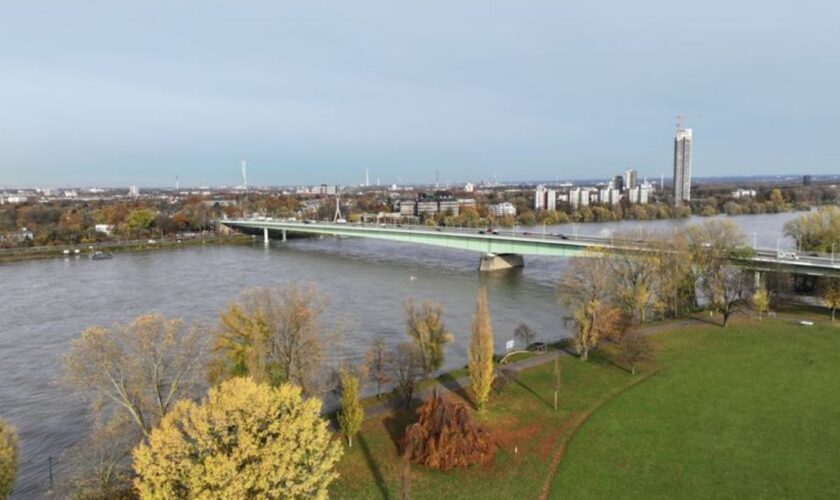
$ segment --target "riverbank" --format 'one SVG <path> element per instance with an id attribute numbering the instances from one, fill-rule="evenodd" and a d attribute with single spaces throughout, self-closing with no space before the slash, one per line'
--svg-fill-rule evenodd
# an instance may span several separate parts
<path id="1" fill-rule="evenodd" d="M 562 374 L 559 410 L 553 408 L 553 362 L 523 369 L 501 392 L 493 396 L 485 414 L 473 414 L 498 446 L 495 460 L 489 465 L 444 472 L 411 466 L 411 489 L 413 498 L 528 498 L 569 496 L 574 498 L 645 497 L 655 496 L 694 497 L 701 490 L 717 497 L 784 496 L 811 497 L 836 489 L 838 480 L 831 472 L 840 466 L 835 450 L 840 438 L 830 420 L 840 409 L 835 398 L 826 397 L 840 389 L 840 367 L 832 361 L 840 347 L 840 323 L 830 323 L 825 313 L 785 313 L 762 322 L 743 316 L 724 328 L 699 321 L 654 324 L 650 336 L 658 356 L 634 376 L 614 364 L 611 346 L 606 346 L 585 363 L 571 356 L 559 356 Z M 391 498 L 399 496 L 401 465 L 397 441 L 414 415 L 399 410 L 369 419 L 339 465 L 340 478 L 331 490 L 335 498 Z M 813 320 L 815 326 L 801 326 L 799 319 Z M 451 397 L 462 398 L 462 391 L 455 390 Z"/>
<path id="2" fill-rule="evenodd" d="M 66 257 L 89 257 L 93 251 L 100 251 L 114 254 L 121 253 L 129 253 L 154 251 L 210 245 L 240 245 L 251 244 L 254 240 L 253 236 L 241 234 L 217 235 L 176 240 L 169 239 L 157 240 L 136 240 L 74 245 L 60 245 L 33 247 L 27 247 L 0 249 L 0 263 L 48 259 Z M 65 250 L 69 251 L 69 254 L 64 254 Z"/>

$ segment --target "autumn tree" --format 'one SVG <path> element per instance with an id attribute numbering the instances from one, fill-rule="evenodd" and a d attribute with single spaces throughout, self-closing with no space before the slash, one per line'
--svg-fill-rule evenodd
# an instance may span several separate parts
<path id="1" fill-rule="evenodd" d="M 693 264 L 698 267 L 701 288 L 710 305 L 723 314 L 723 327 L 727 324 L 730 317 L 744 301 L 748 281 L 743 270 L 734 265 L 732 261 L 745 260 L 754 252 L 746 246 L 744 234 L 736 224 L 730 221 L 711 220 L 701 226 L 692 226 L 688 232 Z"/>
<path id="2" fill-rule="evenodd" d="M 361 404 L 360 397 L 359 378 L 351 372 L 347 370 L 341 370 L 339 373 L 341 389 L 341 406 L 337 415 L 339 426 L 341 431 L 346 437 L 348 441 L 348 446 L 352 448 L 352 438 L 360 429 L 364 419 L 364 410 Z"/>
<path id="3" fill-rule="evenodd" d="M 524 345 L 526 349 L 536 340 L 536 332 L 530 327 L 526 323 L 521 323 L 514 329 L 514 337 L 518 340 Z"/>
<path id="4" fill-rule="evenodd" d="M 494 457 L 495 446 L 487 432 L 473 423 L 465 406 L 436 393 L 417 409 L 418 421 L 407 429 L 402 441 L 403 448 L 410 451 L 412 461 L 431 468 L 445 470 L 477 464 L 488 463 Z"/>
<path id="5" fill-rule="evenodd" d="M 444 346 L 453 340 L 453 336 L 446 328 L 442 318 L 443 310 L 440 305 L 424 302 L 420 307 L 410 300 L 405 303 L 406 321 L 406 330 L 408 335 L 416 345 L 420 354 L 423 370 L 427 376 L 442 366 L 444 359 Z"/>
<path id="6" fill-rule="evenodd" d="M 320 417 L 320 400 L 303 398 L 300 388 L 288 382 L 277 387 L 256 383 L 249 378 L 232 378 L 211 389 L 207 397 L 200 404 L 187 400 L 180 401 L 152 432 L 147 444 L 140 444 L 134 452 L 135 485 L 142 499 L 164 498 L 180 499 L 193 498 L 244 498 L 327 499 L 329 486 L 338 475 L 334 468 L 342 453 L 340 442 L 332 439 L 325 420 Z"/>
<path id="7" fill-rule="evenodd" d="M 18 443 L 16 431 L 12 426 L 2 419 L 0 419 L 0 500 L 4 500 L 10 497 L 17 473 L 18 465 Z"/>
<path id="8" fill-rule="evenodd" d="M 834 206 L 821 208 L 815 211 L 809 212 L 787 222 L 784 226 L 784 233 L 795 240 L 800 248 L 805 251 L 817 251 L 827 253 L 833 249 L 840 250 L 840 209 Z"/>
<path id="9" fill-rule="evenodd" d="M 389 364 L 390 354 L 383 338 L 377 338 L 365 355 L 365 363 L 369 379 L 376 384 L 377 392 L 377 397 L 380 397 L 382 393 L 382 386 L 391 381 L 391 375 L 389 369 Z"/>
<path id="10" fill-rule="evenodd" d="M 468 366 L 470 378 L 470 386 L 476 406 L 479 410 L 483 410 L 491 390 L 494 378 L 493 356 L 494 344 L 492 326 L 487 302 L 486 291 L 482 286 L 477 293 L 475 314 L 473 318 L 472 331 L 468 355 Z"/>
<path id="11" fill-rule="evenodd" d="M 233 377 L 248 375 L 258 382 L 264 382 L 275 386 L 285 382 L 292 382 L 303 388 L 306 394 L 314 392 L 322 381 L 321 366 L 323 345 L 325 334 L 320 327 L 319 318 L 326 306 L 326 300 L 313 285 L 304 285 L 293 283 L 283 287 L 257 288 L 245 291 L 235 300 L 229 304 L 227 309 L 220 317 L 219 329 L 213 343 L 214 358 L 209 371 L 209 379 L 213 383 Z"/>
<path id="12" fill-rule="evenodd" d="M 629 368 L 629 369 L 634 376 L 636 372 L 636 367 L 639 363 L 652 360 L 654 355 L 653 347 L 648 338 L 636 331 L 632 331 L 623 335 L 619 344 L 618 359 L 619 363 Z"/>
<path id="13" fill-rule="evenodd" d="M 396 346 L 394 351 L 388 360 L 391 377 L 395 384 L 394 393 L 405 402 L 406 408 L 410 408 L 411 402 L 416 391 L 419 378 L 423 373 L 423 367 L 422 356 L 416 344 L 412 342 L 405 342 Z"/>
<path id="14" fill-rule="evenodd" d="M 587 360 L 590 351 L 596 347 L 602 338 L 614 336 L 619 332 L 621 316 L 620 311 L 612 305 L 610 266 L 602 256 L 597 254 L 589 257 L 577 257 L 572 259 L 568 268 L 559 281 L 557 287 L 559 303 L 571 314 L 566 319 L 574 324 L 574 343 L 582 360 Z"/>
<path id="15" fill-rule="evenodd" d="M 770 296 L 765 286 L 760 286 L 753 294 L 751 300 L 753 308 L 758 314 L 758 319 L 761 320 L 763 314 L 769 310 L 770 300 Z"/>
<path id="16" fill-rule="evenodd" d="M 822 302 L 825 307 L 831 310 L 831 320 L 835 321 L 835 313 L 838 307 L 840 307 L 840 279 L 834 278 L 826 278 L 823 282 L 820 291 L 820 297 Z"/>
<path id="17" fill-rule="evenodd" d="M 86 329 L 78 339 L 72 341 L 69 352 L 63 357 L 64 382 L 91 401 L 95 410 L 106 413 L 106 417 L 123 411 L 145 436 L 179 399 L 193 397 L 199 392 L 206 359 L 206 346 L 205 335 L 199 328 L 186 325 L 181 319 L 169 319 L 157 314 L 143 315 L 128 323 L 109 328 L 93 327 Z"/>
<path id="18" fill-rule="evenodd" d="M 659 299 L 659 283 L 657 279 L 658 262 L 654 253 L 644 253 L 633 251 L 623 251 L 624 247 L 635 248 L 639 243 L 648 244 L 652 238 L 644 231 L 619 234 L 614 237 L 613 247 L 616 248 L 610 254 L 607 261 L 611 270 L 610 275 L 614 283 L 613 293 L 617 302 L 620 306 L 633 321 L 640 323 L 646 322 L 648 312 L 655 308 Z"/>
<path id="19" fill-rule="evenodd" d="M 658 307 L 663 315 L 678 317 L 686 310 L 696 305 L 696 286 L 698 279 L 696 268 L 693 264 L 690 244 L 685 230 L 674 230 L 674 231 L 655 236 L 651 239 L 650 243 L 656 268 L 655 273 L 659 295 Z"/>

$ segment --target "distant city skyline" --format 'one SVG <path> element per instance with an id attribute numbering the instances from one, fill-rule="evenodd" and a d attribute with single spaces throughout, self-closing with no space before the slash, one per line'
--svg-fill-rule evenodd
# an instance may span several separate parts
<path id="1" fill-rule="evenodd" d="M 826 1 L 796 4 L 752 0 L 735 4 L 718 0 L 674 5 L 661 0 L 641 4 L 533 1 L 489 5 L 476 1 L 405 4 L 380 1 L 203 3 L 151 1 L 140 4 L 49 1 L 9 3 L 0 22 L 0 186 L 174 186 L 177 176 L 182 186 L 237 186 L 243 182 L 240 160 L 247 158 L 248 185 L 435 183 L 438 173 L 441 184 L 513 179 L 555 180 L 606 179 L 631 168 L 654 180 L 673 171 L 673 116 L 681 114 L 702 139 L 692 158 L 692 176 L 829 174 L 840 171 L 840 150 L 829 147 L 840 127 L 840 104 L 834 92 L 840 85 L 840 38 L 834 33 L 840 5 Z"/>

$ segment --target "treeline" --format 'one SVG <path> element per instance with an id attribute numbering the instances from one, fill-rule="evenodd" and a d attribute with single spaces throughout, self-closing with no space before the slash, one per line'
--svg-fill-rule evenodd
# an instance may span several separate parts
<path id="1" fill-rule="evenodd" d="M 341 330 L 324 324 L 321 318 L 329 300 L 312 285 L 295 283 L 245 290 L 221 312 L 215 327 L 149 313 L 126 323 L 86 329 L 63 357 L 61 384 L 89 405 L 92 433 L 63 456 L 64 472 L 56 488 L 73 498 L 187 498 L 208 496 L 231 498 L 326 498 L 329 486 L 336 477 L 335 466 L 342 454 L 341 442 L 329 430 L 327 420 L 322 417 L 320 396 L 333 391 L 342 402 L 335 420 L 350 447 L 365 415 L 359 396 L 364 383 L 372 383 L 378 395 L 388 388 L 408 407 L 416 397 L 420 381 L 443 367 L 445 347 L 454 337 L 444 323 L 442 306 L 432 303 L 404 302 L 406 341 L 389 346 L 382 337 L 374 340 L 362 363 L 329 365 L 324 352 L 342 339 Z M 483 409 L 493 382 L 493 335 L 483 289 L 478 295 L 469 355 L 476 404 Z M 9 493 L 15 475 L 17 442 L 13 432 L 0 420 L 0 498 Z M 429 458 L 437 449 L 415 433 L 405 438 L 411 441 L 413 461 L 460 465 L 465 459 L 457 454 Z M 481 461 L 493 456 L 490 442 L 486 440 Z M 437 402 L 449 411 L 461 411 L 447 403 Z M 468 424 L 473 436 L 481 433 Z"/>

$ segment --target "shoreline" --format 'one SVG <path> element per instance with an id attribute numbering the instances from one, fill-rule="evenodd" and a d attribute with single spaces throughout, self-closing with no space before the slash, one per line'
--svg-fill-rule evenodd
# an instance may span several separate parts
<path id="1" fill-rule="evenodd" d="M 176 240 L 156 240 L 152 243 L 148 240 L 137 240 L 118 242 L 108 242 L 96 244 L 61 245 L 0 249 L 0 266 L 7 263 L 31 261 L 67 257 L 89 257 L 91 253 L 90 247 L 97 251 L 106 251 L 113 254 L 124 253 L 134 253 L 164 250 L 171 250 L 180 248 L 211 245 L 242 245 L 251 244 L 254 239 L 251 235 L 241 234 L 237 234 L 229 236 L 221 236 L 215 235 L 210 237 Z M 71 250 L 69 255 L 64 254 L 64 250 Z M 77 249 L 80 253 L 74 253 Z"/>

